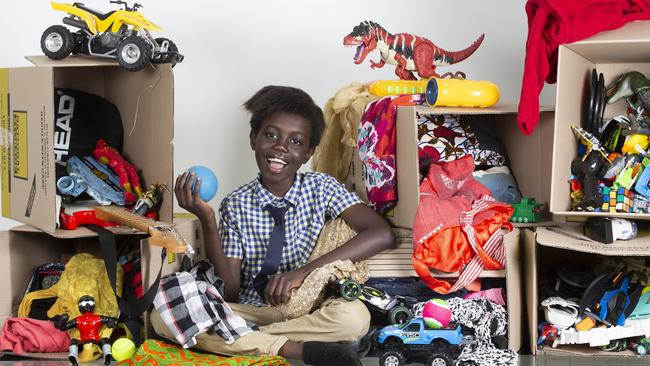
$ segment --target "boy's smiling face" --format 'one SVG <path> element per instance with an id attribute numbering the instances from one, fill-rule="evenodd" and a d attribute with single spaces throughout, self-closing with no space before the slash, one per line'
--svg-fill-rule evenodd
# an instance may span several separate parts
<path id="1" fill-rule="evenodd" d="M 277 112 L 272 114 L 263 121 L 256 135 L 251 134 L 250 141 L 262 179 L 262 185 L 276 196 L 281 197 L 289 190 L 293 183 L 296 173 L 301 166 L 309 160 L 314 153 L 314 149 L 309 146 L 311 134 L 310 122 L 300 115 L 282 112 Z"/>

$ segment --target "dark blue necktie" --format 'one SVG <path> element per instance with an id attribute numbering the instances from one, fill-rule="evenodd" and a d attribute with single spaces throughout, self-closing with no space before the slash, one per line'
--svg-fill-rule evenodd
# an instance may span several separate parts
<path id="1" fill-rule="evenodd" d="M 264 299 L 264 292 L 269 280 L 270 276 L 277 273 L 281 261 L 282 251 L 285 240 L 285 225 L 284 216 L 289 206 L 276 207 L 267 204 L 266 208 L 270 213 L 273 218 L 275 223 L 270 236 L 265 258 L 260 271 L 253 281 L 254 287 L 260 296 Z"/>

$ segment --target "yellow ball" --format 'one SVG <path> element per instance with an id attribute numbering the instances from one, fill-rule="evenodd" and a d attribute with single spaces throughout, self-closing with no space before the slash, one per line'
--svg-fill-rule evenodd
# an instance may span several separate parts
<path id="1" fill-rule="evenodd" d="M 136 349 L 134 342 L 127 338 L 120 338 L 114 342 L 112 346 L 112 356 L 117 362 L 129 359 L 135 355 Z"/>

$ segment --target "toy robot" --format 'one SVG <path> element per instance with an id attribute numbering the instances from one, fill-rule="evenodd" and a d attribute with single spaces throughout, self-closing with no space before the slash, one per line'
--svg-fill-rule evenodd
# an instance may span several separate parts
<path id="1" fill-rule="evenodd" d="M 79 347 L 83 347 L 86 343 L 92 343 L 100 347 L 104 356 L 104 364 L 109 365 L 112 358 L 111 351 L 111 345 L 108 338 L 100 338 L 100 329 L 103 324 L 110 328 L 114 328 L 117 324 L 118 320 L 117 318 L 98 315 L 94 314 L 95 306 L 95 301 L 93 297 L 89 295 L 83 295 L 78 302 L 78 308 L 82 315 L 69 321 L 66 313 L 54 322 L 58 329 L 65 331 L 75 328 L 79 329 L 79 339 L 71 338 L 70 342 L 68 359 L 73 366 L 78 366 L 78 357 Z"/>
<path id="2" fill-rule="evenodd" d="M 134 192 L 138 198 L 143 194 L 140 181 L 135 166 L 125 160 L 115 148 L 108 146 L 106 140 L 100 139 L 96 142 L 96 146 L 93 150 L 93 157 L 106 164 L 119 176 L 120 184 L 123 188 L 125 192 Z"/>

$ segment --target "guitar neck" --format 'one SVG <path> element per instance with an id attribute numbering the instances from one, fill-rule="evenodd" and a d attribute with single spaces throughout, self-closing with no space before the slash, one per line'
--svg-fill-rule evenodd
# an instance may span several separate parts
<path id="1" fill-rule="evenodd" d="M 108 206 L 100 206 L 94 207 L 98 217 L 102 219 L 106 216 L 106 220 L 111 221 L 148 233 L 150 228 L 156 226 L 157 222 L 153 220 L 136 214 L 120 207 L 110 205 Z"/>
<path id="2" fill-rule="evenodd" d="M 169 252 L 176 253 L 184 253 L 186 252 L 193 253 L 193 250 L 184 238 L 177 232 L 173 226 L 165 223 L 156 221 L 139 215 L 118 206 L 111 205 L 107 206 L 98 206 L 94 207 L 97 217 L 103 220 L 112 221 L 147 233 L 152 237 L 148 240 L 153 244 L 166 248 Z"/>

